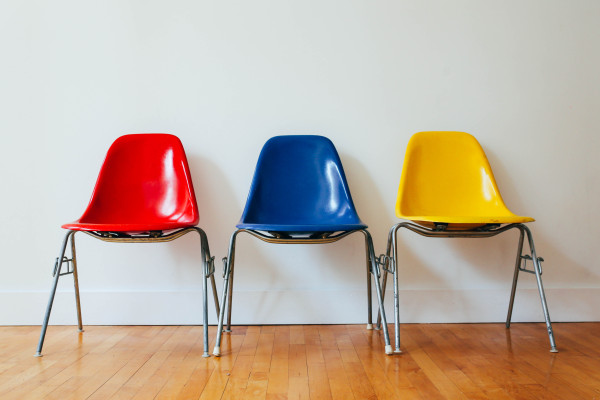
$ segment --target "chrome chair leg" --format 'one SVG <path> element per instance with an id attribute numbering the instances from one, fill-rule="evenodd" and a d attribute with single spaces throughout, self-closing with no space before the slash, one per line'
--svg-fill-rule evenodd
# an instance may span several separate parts
<path id="1" fill-rule="evenodd" d="M 209 343 L 208 336 L 208 292 L 207 282 L 208 278 L 207 276 L 209 267 L 204 257 L 204 259 L 202 267 L 203 273 L 202 285 L 203 303 L 203 357 L 210 357 L 208 350 Z"/>
<path id="2" fill-rule="evenodd" d="M 399 289 L 398 266 L 397 259 L 398 261 L 397 240 L 397 232 L 400 226 L 395 226 L 390 233 L 391 247 L 392 254 L 390 258 L 390 249 L 388 249 L 387 262 L 391 264 L 391 268 L 393 272 L 393 284 L 394 306 L 394 312 L 395 346 L 394 353 L 401 353 L 400 344 L 400 324 L 399 301 Z"/>
<path id="3" fill-rule="evenodd" d="M 388 273 L 386 269 L 385 268 L 381 274 L 381 295 L 383 296 L 383 300 L 385 300 L 385 292 L 387 289 L 387 277 Z M 374 329 L 376 330 L 380 330 L 381 328 L 381 314 L 377 313 L 377 322 L 376 320 Z"/>
<path id="4" fill-rule="evenodd" d="M 519 274 L 521 264 L 522 260 L 522 254 L 524 239 L 524 230 L 520 229 L 520 235 L 518 244 L 518 248 L 513 278 L 508 310 L 506 322 L 506 328 L 510 328 L 511 321 L 514 302 Z"/>
<path id="5" fill-rule="evenodd" d="M 69 238 L 74 234 L 74 231 L 69 231 L 65 236 L 62 244 L 60 253 L 57 262 L 57 266 L 54 271 L 54 279 L 44 319 L 42 326 L 38 345 L 35 357 L 41 357 L 43 353 L 41 353 L 50 316 L 55 295 L 59 278 L 60 278 L 62 265 L 64 261 L 64 256 Z"/>
<path id="6" fill-rule="evenodd" d="M 231 332 L 231 323 L 232 305 L 233 287 L 235 263 L 235 248 L 231 255 L 228 259 L 229 263 L 229 290 L 227 304 L 227 327 L 223 330 L 226 332 Z"/>
<path id="7" fill-rule="evenodd" d="M 373 330 L 372 317 L 372 290 L 371 269 L 369 253 L 367 251 L 366 258 L 366 273 L 367 295 L 367 304 L 368 310 L 367 321 L 367 325 L 366 330 Z"/>
<path id="8" fill-rule="evenodd" d="M 383 298 L 385 301 L 385 296 L 387 287 L 388 271 L 388 262 L 393 262 L 395 268 L 396 262 L 397 247 L 396 240 L 397 230 L 402 226 L 401 223 L 392 227 L 389 233 L 388 238 L 386 252 L 385 254 L 386 258 L 386 267 L 383 272 L 381 281 L 382 285 Z M 381 317 L 382 316 L 378 315 L 377 321 L 375 329 L 381 329 Z M 392 243 L 394 247 L 392 251 Z"/>
<path id="9" fill-rule="evenodd" d="M 213 351 L 213 355 L 217 356 L 217 357 L 221 355 L 221 344 L 225 314 L 226 310 L 231 305 L 227 304 L 231 301 L 230 273 L 231 271 L 230 266 L 234 257 L 235 249 L 235 243 L 236 237 L 240 230 L 236 230 L 232 235 L 230 242 L 228 257 L 224 259 L 223 283 L 223 287 L 221 307 L 218 320 L 216 342 Z"/>
<path id="10" fill-rule="evenodd" d="M 75 234 L 75 230 L 71 236 L 71 256 L 73 268 L 73 273 L 74 287 L 76 303 L 78 323 L 78 331 L 83 333 L 82 316 L 81 309 L 79 288 L 78 279 L 78 273 L 76 255 Z"/>
<path id="11" fill-rule="evenodd" d="M 213 295 L 213 299 L 215 306 L 216 315 L 218 319 L 218 317 L 220 313 L 220 309 L 217 289 L 214 274 L 214 270 L 213 273 L 210 275 L 211 285 Z"/>
<path id="12" fill-rule="evenodd" d="M 211 257 L 211 254 L 207 236 L 205 232 L 199 227 L 193 228 L 199 233 L 201 241 L 202 251 L 203 251 L 202 256 L 204 261 L 206 265 L 206 279 L 210 278 L 211 285 L 216 313 L 217 318 L 218 318 L 220 311 L 217 288 L 216 286 L 214 274 L 214 257 Z"/>
<path id="13" fill-rule="evenodd" d="M 385 258 L 384 270 L 382 274 L 382 296 L 384 301 L 386 291 L 388 275 L 388 270 L 392 270 L 394 304 L 394 332 L 395 346 L 394 353 L 402 353 L 400 346 L 400 328 L 399 323 L 400 319 L 399 314 L 399 285 L 398 281 L 397 254 L 397 231 L 402 227 L 402 223 L 396 225 L 391 229 L 388 237 L 388 241 Z M 381 316 L 378 314 L 376 329 L 381 329 Z"/>
<path id="14" fill-rule="evenodd" d="M 387 287 L 388 272 L 385 268 L 382 273 L 381 282 L 383 300 L 385 300 L 385 296 Z M 381 329 L 381 316 L 378 312 L 376 323 L 374 329 L 379 330 Z"/>
<path id="15" fill-rule="evenodd" d="M 531 253 L 531 257 L 533 261 L 535 274 L 539 293 L 545 320 L 546 326 L 548 332 L 551 348 L 550 352 L 558 352 L 556 345 L 551 322 L 548 309 L 544 290 L 541 278 L 541 268 L 540 261 L 536 254 L 535 246 L 531 232 L 528 227 L 522 225 L 522 229 L 525 230 L 527 237 L 529 246 Z"/>
<path id="16" fill-rule="evenodd" d="M 221 307 L 218 320 L 217 329 L 217 333 L 215 345 L 213 351 L 213 355 L 219 357 L 221 354 L 220 350 L 223 330 L 223 326 L 227 304 L 229 284 L 229 269 L 228 264 L 226 259 L 224 259 L 224 270 L 223 277 L 224 279 L 222 296 Z"/>
<path id="17" fill-rule="evenodd" d="M 210 357 L 208 350 L 209 343 L 208 332 L 208 304 L 207 293 L 208 289 L 207 284 L 207 273 L 208 265 L 204 264 L 203 267 L 203 284 L 202 288 L 203 292 L 203 350 L 203 357 Z"/>
<path id="18" fill-rule="evenodd" d="M 383 301 L 380 278 L 379 268 L 375 257 L 373 245 L 371 236 L 367 230 L 361 230 L 365 236 L 366 250 L 371 262 L 371 271 L 374 279 L 379 308 L 379 313 L 381 316 L 383 335 L 384 333 L 385 351 L 386 354 L 391 354 L 393 353 L 390 341 Z"/>
<path id="19" fill-rule="evenodd" d="M 209 343 L 208 336 L 208 290 L 207 283 L 211 265 L 210 265 L 213 261 L 210 256 L 210 252 L 208 248 L 208 241 L 205 232 L 196 226 L 195 231 L 199 234 L 201 245 L 202 269 L 203 274 L 202 283 L 203 318 L 203 353 L 202 357 L 210 357 L 208 350 Z"/>

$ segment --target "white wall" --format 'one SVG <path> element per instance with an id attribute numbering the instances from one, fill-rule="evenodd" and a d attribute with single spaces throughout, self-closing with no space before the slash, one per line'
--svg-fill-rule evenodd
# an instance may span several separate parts
<path id="1" fill-rule="evenodd" d="M 64 233 L 59 225 L 76 219 L 85 208 L 107 147 L 122 133 L 167 132 L 179 135 L 187 151 L 201 210 L 201 225 L 208 233 L 212 252 L 220 260 L 243 207 L 259 150 L 269 137 L 280 134 L 322 134 L 332 139 L 340 153 L 361 218 L 370 226 L 378 253 L 383 252 L 388 229 L 397 221 L 393 212 L 405 146 L 412 133 L 424 130 L 462 130 L 476 135 L 486 151 L 507 204 L 517 213 L 536 217 L 533 229 L 539 254 L 546 259 L 543 276 L 552 318 L 557 321 L 599 320 L 600 276 L 597 258 L 599 206 L 600 46 L 600 4 L 596 1 L 311 1 L 57 1 L 9 1 L 0 4 L 0 106 L 2 209 L 0 239 L 2 254 L 0 289 L 0 324 L 40 324 L 50 286 L 53 262 Z M 365 321 L 363 245 L 360 236 L 327 246 L 270 246 L 246 236 L 239 240 L 235 288 L 234 323 L 356 323 Z M 81 234 L 77 243 L 85 324 L 199 323 L 201 317 L 198 239 L 191 236 L 161 245 L 106 244 Z M 518 234 L 483 240 L 433 240 L 402 233 L 401 307 L 404 321 L 502 321 L 505 316 Z M 543 320 L 532 276 L 523 275 L 514 315 L 519 322 Z M 61 283 L 51 323 L 75 323 L 70 276 Z"/>

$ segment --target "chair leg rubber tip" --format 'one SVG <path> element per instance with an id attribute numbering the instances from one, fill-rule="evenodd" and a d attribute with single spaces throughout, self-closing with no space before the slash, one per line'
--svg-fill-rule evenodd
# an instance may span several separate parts
<path id="1" fill-rule="evenodd" d="M 34 357 L 43 357 L 43 356 L 40 352 L 36 352 L 34 355 Z"/>
<path id="2" fill-rule="evenodd" d="M 202 356 L 204 358 L 209 358 L 210 356 L 211 355 L 207 352 L 204 352 Z"/>
<path id="3" fill-rule="evenodd" d="M 401 354 L 402 352 L 403 351 L 399 348 L 398 348 L 394 350 L 394 354 Z"/>
<path id="4" fill-rule="evenodd" d="M 558 353 L 558 350 L 554 347 L 552 348 L 551 348 L 550 352 L 554 353 Z"/>
<path id="5" fill-rule="evenodd" d="M 213 355 L 217 357 L 219 357 L 221 355 L 220 350 L 220 346 L 215 346 L 213 350 Z"/>
<path id="6" fill-rule="evenodd" d="M 385 352 L 388 356 L 389 355 L 393 354 L 392 346 L 390 345 L 386 345 L 385 348 Z"/>
<path id="7" fill-rule="evenodd" d="M 367 324 L 366 329 L 369 330 L 373 330 L 373 324 Z"/>
<path id="8" fill-rule="evenodd" d="M 78 332 L 82 333 L 85 331 L 82 329 L 78 329 Z"/>
<path id="9" fill-rule="evenodd" d="M 223 329 L 223 332 L 230 333 L 233 331 L 230 329 Z"/>

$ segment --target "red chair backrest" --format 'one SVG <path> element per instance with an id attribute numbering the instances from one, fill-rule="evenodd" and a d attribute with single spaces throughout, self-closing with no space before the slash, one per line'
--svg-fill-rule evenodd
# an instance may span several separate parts
<path id="1" fill-rule="evenodd" d="M 89 205 L 78 222 L 85 223 L 130 224 L 147 224 L 174 223 L 193 226 L 199 222 L 199 214 L 187 159 L 181 141 L 176 136 L 168 134 L 132 134 L 119 137 L 110 147 L 103 164 L 93 193 Z"/>

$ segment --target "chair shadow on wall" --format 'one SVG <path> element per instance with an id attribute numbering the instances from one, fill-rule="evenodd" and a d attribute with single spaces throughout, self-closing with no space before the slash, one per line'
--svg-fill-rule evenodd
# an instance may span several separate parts
<path id="1" fill-rule="evenodd" d="M 554 246 L 545 231 L 537 228 L 537 223 L 533 222 L 531 227 L 537 250 L 540 256 L 544 258 L 543 268 L 546 273 L 544 282 L 559 282 L 563 284 L 574 278 L 573 283 L 582 282 L 575 277 L 585 278 L 590 276 L 591 270 L 583 266 L 580 262 L 569 255 L 559 250 L 557 246 Z M 516 191 L 511 183 L 518 179 L 507 172 L 503 160 L 487 147 L 485 150 L 497 181 L 499 182 L 499 188 L 510 208 L 519 212 L 526 209 L 526 203 L 530 205 L 528 209 L 533 209 L 532 217 L 541 222 L 548 218 L 535 212 L 535 206 L 542 197 L 530 191 Z M 507 249 L 508 253 L 505 262 L 507 271 L 506 275 L 509 280 L 514 268 L 514 259 L 516 255 L 516 244 L 518 240 L 518 234 L 508 235 Z M 535 279 L 526 280 L 525 288 L 535 288 Z M 551 295 L 548 299 L 550 311 L 556 308 L 552 306 L 553 300 Z M 587 314 L 592 316 L 592 311 L 597 307 L 593 304 L 589 304 L 590 313 Z M 507 293 L 510 292 L 510 282 L 507 282 Z M 485 271 L 494 276 L 498 276 L 488 269 Z M 518 290 L 517 286 L 517 295 L 514 303 L 518 304 Z M 485 265 L 479 260 L 474 260 L 479 265 Z M 462 251 L 467 247 L 463 246 L 458 249 Z M 464 252 L 472 257 L 472 252 Z M 522 201 L 527 197 L 527 202 Z M 517 304 L 515 311 L 519 309 Z M 547 286 L 552 287 L 552 283 Z M 597 272 L 596 277 L 600 276 Z"/>
<path id="2" fill-rule="evenodd" d="M 506 307 L 508 307 L 511 286 L 519 235 L 516 229 L 514 233 L 486 239 L 479 239 L 480 245 L 470 239 L 456 239 L 449 241 L 447 246 L 456 253 L 457 259 L 462 260 L 472 266 L 472 270 L 486 279 L 491 283 L 499 283 L 499 290 L 506 289 Z M 538 255 L 544 258 L 543 271 L 547 273 L 545 282 L 564 282 L 564 278 L 575 275 L 583 276 L 587 275 L 589 271 L 551 244 L 542 230 L 536 229 L 535 221 L 531 227 Z M 517 192 L 510 184 L 516 178 L 508 174 L 500 158 L 496 157 L 495 153 L 486 148 L 485 151 L 504 199 L 511 210 L 520 213 L 527 208 L 522 200 L 525 196 L 536 197 L 525 193 Z M 518 318 L 520 307 L 518 302 L 527 300 L 519 297 L 519 289 L 527 289 L 536 290 L 535 276 L 530 278 L 520 279 L 515 298 L 515 308 L 512 314 Z M 535 309 L 541 319 L 537 322 L 543 323 L 544 319 L 542 311 L 538 306 L 539 300 L 537 294 L 532 298 L 535 303 Z M 461 302 L 465 309 L 475 306 L 466 297 L 462 295 Z M 551 311 L 556 310 L 552 296 L 548 296 L 550 317 L 554 316 Z M 506 314 L 501 314 L 490 316 L 499 321 L 506 319 Z M 568 266 L 568 274 L 560 274 L 560 270 L 565 270 Z M 541 216 L 535 214 L 531 217 L 541 220 Z M 528 204 L 533 204 L 537 199 L 529 199 Z M 499 252 L 498 256 L 489 255 L 494 251 Z M 483 310 L 486 306 L 485 302 L 479 305 Z M 589 304 L 590 313 L 595 306 Z M 400 268 L 401 278 L 403 273 L 401 264 Z M 403 257 L 403 252 L 399 249 L 399 254 Z M 399 244 L 403 241 L 399 238 Z"/>
<path id="3" fill-rule="evenodd" d="M 507 307 L 509 298 L 518 240 L 518 233 L 510 235 L 503 235 L 491 240 L 481 239 L 482 243 L 478 247 L 472 239 L 457 239 L 443 242 L 451 252 L 455 252 L 457 258 L 476 268 L 475 272 L 482 275 L 491 282 L 495 281 L 506 287 Z M 395 197 L 386 202 L 361 161 L 347 154 L 342 154 L 342 158 L 347 174 L 354 201 L 361 216 L 368 225 L 374 239 L 377 254 L 382 253 L 385 248 L 385 238 L 390 227 L 399 220 L 394 213 Z M 447 287 L 449 291 L 456 281 L 445 279 L 438 274 L 435 269 L 429 268 L 424 256 L 417 253 L 402 239 L 413 236 L 403 231 L 398 237 L 398 253 L 401 259 L 399 288 L 404 291 L 409 290 L 412 286 L 438 288 Z M 545 256 L 548 276 L 552 276 L 550 280 L 564 282 L 563 277 L 575 275 L 586 276 L 590 272 L 570 257 L 559 251 L 553 246 L 548 246 L 547 236 L 541 231 L 534 230 L 534 238 L 538 244 L 540 255 Z M 511 180 L 501 162 L 494 153 L 485 149 L 496 178 L 501 182 L 501 193 L 510 194 L 509 206 L 518 212 L 524 209 L 522 198 L 524 194 L 516 192 L 506 185 Z M 419 315 L 428 314 L 432 305 L 425 302 L 402 307 L 401 318 L 409 321 L 418 320 Z M 466 295 L 461 295 L 461 290 L 456 290 L 453 307 L 462 307 L 463 311 L 474 305 Z M 493 251 L 506 252 L 506 256 L 499 260 L 480 250 L 481 246 L 487 246 Z M 569 275 L 552 275 L 568 265 Z M 528 283 L 521 282 L 522 287 L 535 289 L 535 279 Z M 401 167 L 399 162 L 397 180 L 391 184 L 396 187 L 400 179 Z M 416 237 L 410 240 L 413 244 L 420 240 L 430 241 L 426 238 Z M 517 290 L 515 313 L 518 316 L 519 298 Z M 506 314 L 499 314 L 497 318 L 500 322 L 505 318 Z M 596 305 L 589 304 L 590 314 Z M 503 265 L 504 269 L 498 270 L 497 264 Z M 386 292 L 392 292 L 388 285 Z"/>

